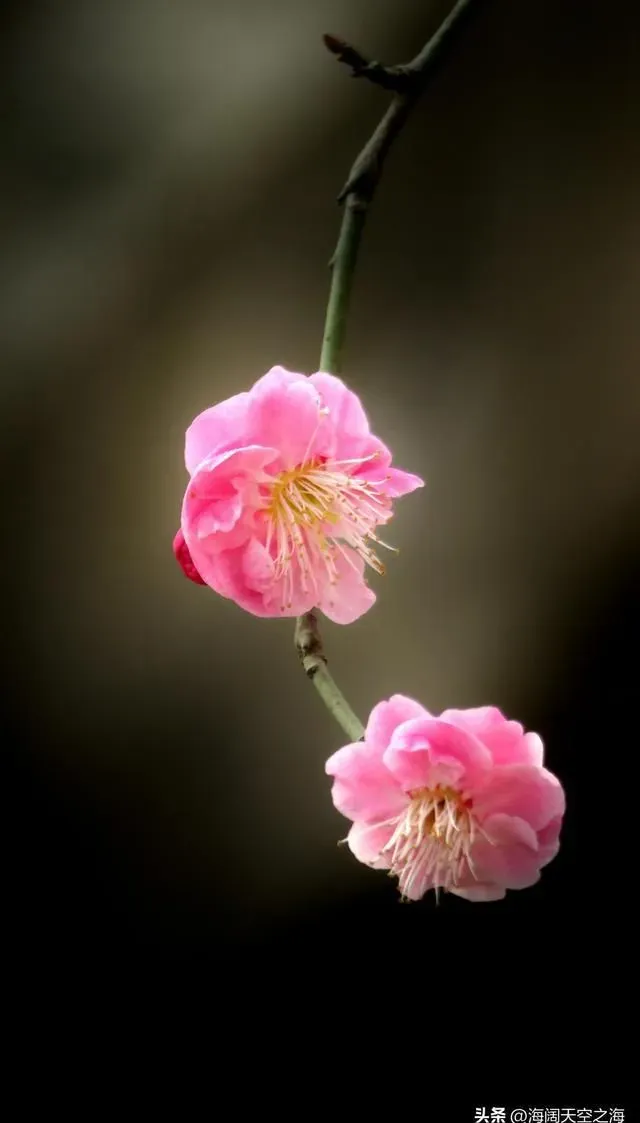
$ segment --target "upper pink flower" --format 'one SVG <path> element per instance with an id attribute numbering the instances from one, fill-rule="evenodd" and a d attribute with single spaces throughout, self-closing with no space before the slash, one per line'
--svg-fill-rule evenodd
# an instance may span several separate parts
<path id="1" fill-rule="evenodd" d="M 354 822 L 346 839 L 357 860 L 397 876 L 402 897 L 416 901 L 430 889 L 445 890 L 474 902 L 504 898 L 506 890 L 526 888 L 539 881 L 540 871 L 557 853 L 566 800 L 559 780 L 543 766 L 543 745 L 537 733 L 525 733 L 520 724 L 506 719 L 496 707 L 447 711 L 436 718 L 411 699 L 397 694 L 372 709 L 363 741 L 340 748 L 326 763 L 326 772 L 334 778 L 332 793 L 335 808 Z"/>
<path id="2" fill-rule="evenodd" d="M 385 570 L 375 551 L 377 527 L 392 518 L 392 500 L 424 485 L 421 478 L 391 467 L 391 452 L 372 433 L 358 397 L 337 378 L 323 372 L 307 376 L 276 366 L 250 389 L 206 410 L 193 421 L 186 434 L 185 463 L 191 477 L 182 506 L 181 531 L 174 542 L 174 551 L 185 572 L 257 616 L 298 616 L 317 606 L 336 623 L 351 623 L 376 601 L 364 578 L 365 564 L 381 573 Z"/>

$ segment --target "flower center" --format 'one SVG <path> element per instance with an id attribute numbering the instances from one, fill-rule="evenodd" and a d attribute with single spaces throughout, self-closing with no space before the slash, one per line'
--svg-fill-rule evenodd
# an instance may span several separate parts
<path id="1" fill-rule="evenodd" d="M 404 816 L 399 820 L 392 836 L 382 852 L 390 865 L 390 873 L 398 877 L 400 892 L 407 899 L 414 888 L 420 897 L 428 887 L 435 887 L 437 897 L 439 889 L 449 890 L 460 884 L 463 874 L 474 873 L 470 853 L 475 834 L 480 832 L 471 812 L 471 804 L 452 788 L 438 786 L 434 789 L 422 788 L 411 793 L 411 801 Z"/>
<path id="2" fill-rule="evenodd" d="M 306 595 L 312 588 L 319 597 L 327 579 L 334 586 L 339 577 L 336 561 L 340 554 L 352 568 L 357 569 L 346 545 L 363 558 L 364 562 L 381 575 L 386 570 L 370 543 L 392 548 L 375 535 L 374 527 L 391 519 L 391 502 L 382 489 L 386 481 L 372 482 L 350 475 L 354 468 L 375 458 L 366 458 L 337 461 L 308 460 L 297 468 L 280 472 L 272 485 L 266 508 L 268 523 L 266 548 L 269 553 L 274 545 L 275 581 L 285 577 L 283 610 L 290 607 L 293 592 L 294 566 L 299 570 L 302 590 Z"/>

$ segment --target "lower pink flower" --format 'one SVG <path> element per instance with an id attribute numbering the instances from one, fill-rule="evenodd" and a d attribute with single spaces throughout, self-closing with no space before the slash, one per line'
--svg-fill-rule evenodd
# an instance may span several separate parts
<path id="1" fill-rule="evenodd" d="M 326 772 L 333 777 L 332 797 L 336 809 L 353 822 L 346 841 L 358 861 L 396 876 L 403 899 L 418 900 L 429 890 L 444 890 L 474 902 L 504 898 L 506 891 L 529 887 L 539 881 L 541 869 L 557 855 L 565 804 L 564 790 L 558 779 L 543 766 L 543 745 L 537 733 L 526 733 L 518 722 L 507 720 L 496 707 L 446 711 L 436 718 L 412 699 L 397 694 L 372 709 L 363 740 L 340 749 L 327 761 Z"/>
<path id="2" fill-rule="evenodd" d="M 394 500 L 424 485 L 420 478 L 392 466 L 391 452 L 371 431 L 359 398 L 334 376 L 320 372 L 307 376 L 275 366 L 249 389 L 206 410 L 193 420 L 186 434 L 185 461 L 190 477 L 182 507 L 180 532 L 173 549 L 186 575 L 232 600 L 248 612 L 261 617 L 296 616 L 318 607 L 335 622 L 350 623 L 369 609 L 376 599 L 364 576 L 366 566 L 381 574 L 385 569 L 377 551 L 384 544 L 376 532 L 392 518 Z"/>

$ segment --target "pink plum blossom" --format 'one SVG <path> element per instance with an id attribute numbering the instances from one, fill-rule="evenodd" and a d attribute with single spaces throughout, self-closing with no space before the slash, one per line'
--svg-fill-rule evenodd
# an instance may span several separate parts
<path id="1" fill-rule="evenodd" d="M 359 398 L 336 377 L 320 372 L 307 376 L 275 366 L 250 389 L 204 411 L 196 417 L 186 432 L 185 461 L 190 478 L 183 501 L 180 530 L 174 541 L 174 554 L 188 578 L 207 585 L 256 617 L 298 616 L 318 606 L 334 622 L 351 623 L 370 608 L 376 598 L 364 579 L 365 566 L 384 573 L 376 548 L 385 545 L 375 531 L 392 518 L 392 501 L 424 485 L 419 477 L 392 467 L 390 450 L 372 432 Z"/>
<path id="2" fill-rule="evenodd" d="M 373 868 L 386 870 L 397 879 L 402 898 L 417 901 L 430 889 L 446 891 L 474 902 L 502 899 L 506 891 L 529 887 L 539 880 L 541 869 L 557 855 L 566 799 L 560 781 L 544 767 L 542 739 L 492 707 L 445 711 L 437 718 L 408 696 L 396 695 L 374 706 L 362 741 L 341 748 L 327 760 L 326 771 L 333 779 L 332 794 L 334 806 L 353 823 L 346 840 L 355 858 Z"/>

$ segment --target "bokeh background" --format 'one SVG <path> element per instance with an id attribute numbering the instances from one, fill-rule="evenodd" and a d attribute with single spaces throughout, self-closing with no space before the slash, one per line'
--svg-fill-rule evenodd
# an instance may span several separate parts
<path id="1" fill-rule="evenodd" d="M 5 902 L 19 945 L 80 955 L 218 960 L 238 949 L 341 949 L 355 963 L 359 947 L 476 939 L 553 944 L 562 969 L 579 934 L 595 970 L 609 939 L 621 940 L 632 861 L 622 835 L 630 819 L 636 686 L 640 473 L 640 285 L 640 10 L 621 0 L 482 0 L 393 151 L 366 232 L 352 308 L 344 373 L 400 465 L 425 477 L 426 490 L 399 503 L 391 537 L 397 547 L 374 610 L 349 629 L 323 624 L 331 666 L 355 709 L 365 716 L 376 701 L 397 691 L 416 696 L 432 709 L 493 703 L 540 733 L 569 797 L 563 849 L 537 887 L 485 906 L 445 899 L 400 907 L 391 880 L 360 867 L 338 843 L 347 826 L 332 808 L 323 761 L 343 739 L 297 666 L 290 621 L 260 621 L 182 578 L 171 552 L 185 481 L 183 431 L 201 409 L 245 388 L 276 362 L 311 373 L 318 361 L 331 254 L 341 218 L 335 199 L 353 159 L 383 112 L 388 95 L 351 77 L 322 47 L 327 30 L 388 63 L 411 58 L 449 10 L 449 0 L 228 0 L 21 1 L 2 10 L 0 405 L 2 428 L 4 757 L 8 764 Z"/>

